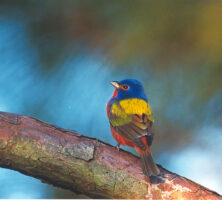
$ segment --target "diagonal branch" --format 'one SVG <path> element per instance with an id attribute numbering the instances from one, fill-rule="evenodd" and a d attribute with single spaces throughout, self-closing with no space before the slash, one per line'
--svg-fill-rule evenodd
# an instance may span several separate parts
<path id="1" fill-rule="evenodd" d="M 83 193 L 91 197 L 119 198 L 156 199 L 222 199 L 220 195 L 204 187 L 185 178 L 166 170 L 160 166 L 163 180 L 152 184 L 149 179 L 144 176 L 141 169 L 139 158 L 123 150 L 118 151 L 113 146 L 89 137 L 85 137 L 73 131 L 65 130 L 29 117 L 15 114 L 0 112 L 0 166 L 18 171 L 22 173 L 39 179 L 47 183 L 81 193 Z"/>

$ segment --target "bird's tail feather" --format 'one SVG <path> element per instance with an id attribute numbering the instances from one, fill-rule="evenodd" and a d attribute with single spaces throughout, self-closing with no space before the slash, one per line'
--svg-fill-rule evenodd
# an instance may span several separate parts
<path id="1" fill-rule="evenodd" d="M 139 154 L 140 152 L 142 166 L 143 172 L 146 176 L 150 177 L 151 176 L 156 176 L 160 174 L 160 170 L 159 169 L 155 163 L 153 159 L 150 151 L 148 147 L 145 151 L 140 151 Z"/>

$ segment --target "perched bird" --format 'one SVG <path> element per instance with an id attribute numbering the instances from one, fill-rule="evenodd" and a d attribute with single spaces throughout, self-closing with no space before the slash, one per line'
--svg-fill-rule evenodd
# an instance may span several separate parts
<path id="1" fill-rule="evenodd" d="M 135 147 L 136 151 L 140 154 L 143 172 L 147 177 L 153 176 L 157 176 L 160 172 L 152 157 L 150 149 L 153 139 L 154 134 L 153 131 L 153 124 L 154 120 L 152 116 L 152 112 L 142 85 L 140 82 L 134 79 L 126 79 L 119 82 L 117 81 L 112 81 L 111 83 L 115 88 L 113 95 L 110 99 L 107 104 L 107 115 L 110 123 L 111 131 L 113 136 L 117 142 L 117 146 L 126 145 L 131 147 Z"/>

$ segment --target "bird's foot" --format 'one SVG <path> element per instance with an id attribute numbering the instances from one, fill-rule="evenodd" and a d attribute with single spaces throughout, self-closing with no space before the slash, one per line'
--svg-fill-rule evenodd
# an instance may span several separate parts
<path id="1" fill-rule="evenodd" d="M 119 142 L 115 147 L 116 147 L 119 152 L 120 146 Z"/>

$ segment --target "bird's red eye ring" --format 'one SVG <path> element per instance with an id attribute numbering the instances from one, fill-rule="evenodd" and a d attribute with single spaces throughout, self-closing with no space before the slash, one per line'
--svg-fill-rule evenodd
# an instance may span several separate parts
<path id="1" fill-rule="evenodd" d="M 129 88 L 129 86 L 128 85 L 124 85 L 122 86 L 123 90 L 128 90 Z"/>

